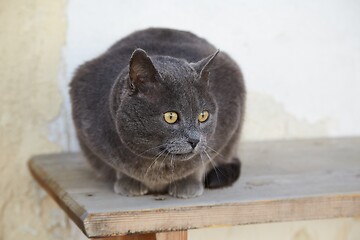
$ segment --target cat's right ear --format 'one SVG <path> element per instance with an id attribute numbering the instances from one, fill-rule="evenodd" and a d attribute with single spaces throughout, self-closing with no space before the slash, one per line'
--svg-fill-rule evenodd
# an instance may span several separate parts
<path id="1" fill-rule="evenodd" d="M 191 63 L 191 66 L 195 69 L 199 76 L 199 79 L 203 80 L 203 81 L 208 83 L 209 69 L 212 64 L 213 63 L 215 58 L 218 54 L 220 52 L 219 48 L 216 52 L 210 55 L 195 63 Z"/>
<path id="2" fill-rule="evenodd" d="M 147 54 L 143 49 L 137 48 L 132 54 L 129 65 L 129 85 L 132 92 L 141 91 L 145 93 L 155 86 L 153 86 L 156 79 L 159 75 L 150 58 Z"/>

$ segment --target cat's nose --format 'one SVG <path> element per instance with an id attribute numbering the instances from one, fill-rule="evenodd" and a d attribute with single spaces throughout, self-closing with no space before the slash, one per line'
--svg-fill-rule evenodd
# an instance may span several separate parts
<path id="1" fill-rule="evenodd" d="M 194 150 L 195 148 L 199 142 L 200 140 L 199 139 L 195 139 L 189 138 L 188 141 Z"/>

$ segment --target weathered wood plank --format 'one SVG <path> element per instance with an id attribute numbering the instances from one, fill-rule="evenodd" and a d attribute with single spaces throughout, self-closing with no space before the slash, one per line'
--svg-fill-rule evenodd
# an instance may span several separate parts
<path id="1" fill-rule="evenodd" d="M 83 231 L 88 237 L 101 237 L 137 233 L 164 232 L 222 225 L 233 225 L 313 219 L 360 216 L 360 138 L 345 138 L 343 139 L 329 139 L 261 142 L 242 144 L 241 155 L 243 162 L 242 178 L 233 187 L 217 190 L 206 190 L 203 196 L 190 200 L 176 199 L 166 196 L 149 196 L 130 198 L 114 194 L 112 190 L 112 183 L 101 181 L 95 178 L 93 173 L 80 154 L 59 154 L 34 157 L 29 164 L 31 171 L 40 184 L 45 188 Z"/>
<path id="2" fill-rule="evenodd" d="M 187 240 L 187 231 L 175 231 L 173 232 L 164 232 L 156 233 L 140 234 L 136 234 L 121 236 L 115 237 L 97 238 L 93 240 L 102 240 L 100 239 L 107 240 Z"/>
<path id="3" fill-rule="evenodd" d="M 157 240 L 156 235 L 155 233 L 150 233 L 146 234 L 137 234 L 122 236 L 114 237 L 98 238 L 92 240 Z"/>
<path id="4" fill-rule="evenodd" d="M 167 232 L 157 233 L 156 236 L 156 240 L 187 240 L 187 231 L 177 231 L 175 232 Z"/>

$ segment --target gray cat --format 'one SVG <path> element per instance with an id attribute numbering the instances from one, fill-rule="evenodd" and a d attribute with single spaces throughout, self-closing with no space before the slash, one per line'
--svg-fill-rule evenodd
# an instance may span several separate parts
<path id="1" fill-rule="evenodd" d="M 196 197 L 203 193 L 204 187 L 217 188 L 230 185 L 239 178 L 241 165 L 236 155 L 236 149 L 244 116 L 245 88 L 242 75 L 238 66 L 229 56 L 222 52 L 218 53 L 214 47 L 205 40 L 189 32 L 166 29 L 153 28 L 136 32 L 119 41 L 99 57 L 86 63 L 79 67 L 70 85 L 73 116 L 79 142 L 83 152 L 91 165 L 98 174 L 114 180 L 114 191 L 119 194 L 129 196 L 143 195 L 149 193 L 167 193 L 175 197 L 184 198 Z"/>

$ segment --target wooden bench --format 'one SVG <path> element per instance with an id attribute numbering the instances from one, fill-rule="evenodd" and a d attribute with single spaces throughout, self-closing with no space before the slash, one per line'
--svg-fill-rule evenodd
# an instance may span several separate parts
<path id="1" fill-rule="evenodd" d="M 241 156 L 243 164 L 242 175 L 239 181 L 232 187 L 216 190 L 206 190 L 203 196 L 193 199 L 176 199 L 165 195 L 157 196 L 151 195 L 140 197 L 125 197 L 117 195 L 113 192 L 113 184 L 95 178 L 92 171 L 80 153 L 70 153 L 36 156 L 30 160 L 29 167 L 34 177 L 85 234 L 89 238 L 124 239 L 170 239 L 174 240 L 187 239 L 187 229 L 287 221 L 360 216 L 360 138 L 343 138 L 341 139 L 326 139 L 279 141 L 243 143 L 241 149 Z"/>

